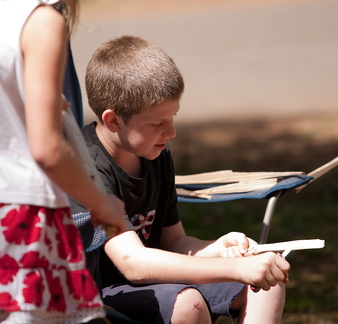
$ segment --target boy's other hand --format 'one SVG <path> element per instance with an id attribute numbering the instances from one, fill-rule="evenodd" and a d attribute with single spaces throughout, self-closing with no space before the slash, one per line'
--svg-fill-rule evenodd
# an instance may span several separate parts
<path id="1" fill-rule="evenodd" d="M 239 257 L 244 256 L 247 252 L 250 245 L 256 244 L 254 241 L 249 238 L 244 234 L 239 232 L 231 232 L 219 238 L 219 239 L 214 243 L 219 244 L 219 255 L 222 257 Z"/>

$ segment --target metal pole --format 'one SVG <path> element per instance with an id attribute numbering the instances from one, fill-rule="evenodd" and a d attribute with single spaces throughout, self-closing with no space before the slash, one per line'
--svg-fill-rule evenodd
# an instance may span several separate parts
<path id="1" fill-rule="evenodd" d="M 278 199 L 280 196 L 282 192 L 282 190 L 280 190 L 275 192 L 273 196 L 269 198 L 268 203 L 266 208 L 261 231 L 259 238 L 259 244 L 263 244 L 266 243 L 271 224 L 272 218 Z"/>

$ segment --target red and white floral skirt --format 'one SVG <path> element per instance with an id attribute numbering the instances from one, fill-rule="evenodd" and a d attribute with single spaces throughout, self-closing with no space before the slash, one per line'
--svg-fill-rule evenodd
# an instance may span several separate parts
<path id="1" fill-rule="evenodd" d="M 0 204 L 0 323 L 46 323 L 50 324 L 63 323 L 73 324 L 86 322 L 93 318 L 104 317 L 101 299 L 94 281 L 85 266 L 85 257 L 81 237 L 70 215 L 69 208 L 52 209 L 43 207 L 28 205 Z"/>

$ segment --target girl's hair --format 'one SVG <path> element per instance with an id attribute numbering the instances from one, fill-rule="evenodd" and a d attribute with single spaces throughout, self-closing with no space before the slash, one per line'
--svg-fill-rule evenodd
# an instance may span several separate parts
<path id="1" fill-rule="evenodd" d="M 175 100 L 179 100 L 184 90 L 184 82 L 182 76 L 173 60 L 157 46 L 141 38 L 133 36 L 120 36 L 113 40 L 103 43 L 94 53 L 87 67 L 86 76 L 86 87 L 89 104 L 91 108 L 101 122 L 102 120 L 102 113 L 108 109 L 113 109 L 126 123 L 135 114 L 142 112 L 146 108 L 157 106 L 167 101 Z"/>
<path id="2" fill-rule="evenodd" d="M 69 36 L 70 36 L 76 25 L 78 20 L 79 8 L 79 4 L 78 0 L 61 0 L 52 6 L 64 16 L 68 26 Z"/>
<path id="3" fill-rule="evenodd" d="M 66 4 L 67 4 L 68 10 L 67 20 L 69 28 L 69 34 L 71 34 L 74 29 L 74 28 L 78 21 L 79 7 L 79 5 L 78 0 L 65 0 Z"/>

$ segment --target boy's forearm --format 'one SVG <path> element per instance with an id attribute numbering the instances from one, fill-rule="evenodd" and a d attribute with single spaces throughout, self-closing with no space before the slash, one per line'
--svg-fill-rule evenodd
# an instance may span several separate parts
<path id="1" fill-rule="evenodd" d="M 209 241 L 201 240 L 197 238 L 189 236 L 185 236 L 180 238 L 180 239 L 176 241 L 171 250 L 171 251 L 192 256 L 205 257 L 219 257 L 218 252 L 214 247 L 212 244 L 216 241 Z"/>
<path id="2" fill-rule="evenodd" d="M 129 231 L 115 237 L 107 242 L 105 246 L 105 250 L 108 256 L 114 263 L 125 277 L 130 281 L 138 284 L 161 283 L 173 283 L 198 284 L 224 282 L 239 282 L 245 284 L 258 286 L 265 290 L 285 280 L 286 274 L 290 267 L 288 262 L 274 253 L 270 252 L 255 256 L 241 257 L 213 257 L 207 258 L 175 253 L 158 249 L 149 248 L 145 248 L 134 231 Z"/>
<path id="3" fill-rule="evenodd" d="M 237 281 L 241 281 L 237 274 L 236 268 L 239 266 L 240 261 L 233 258 L 232 260 L 223 258 L 211 258 L 206 262 L 205 258 L 201 258 L 154 249 L 148 249 L 147 253 L 138 254 L 137 258 L 133 260 L 133 257 L 128 259 L 128 265 L 119 266 L 120 271 L 125 275 L 128 280 L 136 284 L 165 283 L 171 282 L 173 283 L 196 284 Z"/>
<path id="4" fill-rule="evenodd" d="M 142 284 L 154 283 L 175 282 L 190 284 L 197 284 L 234 281 L 244 282 L 238 270 L 240 268 L 244 258 L 208 258 L 208 261 L 204 258 L 144 247 L 140 242 L 135 244 L 133 243 L 135 232 L 127 232 L 118 236 L 107 242 L 105 246 L 105 250 L 107 254 L 123 274 L 132 282 Z"/>

